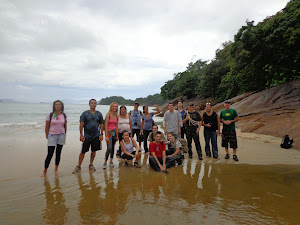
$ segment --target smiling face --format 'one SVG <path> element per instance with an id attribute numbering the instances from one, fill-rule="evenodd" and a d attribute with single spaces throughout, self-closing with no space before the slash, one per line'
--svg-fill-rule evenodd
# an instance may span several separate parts
<path id="1" fill-rule="evenodd" d="M 117 112 L 118 110 L 118 105 L 117 104 L 113 104 L 111 110 L 112 108 L 112 112 Z"/>
<path id="2" fill-rule="evenodd" d="M 152 129 L 153 133 L 157 133 L 158 129 L 157 125 L 153 125 Z"/>
<path id="3" fill-rule="evenodd" d="M 129 139 L 129 132 L 125 131 L 125 133 L 124 131 L 122 136 L 125 141 L 128 141 Z"/>
<path id="4" fill-rule="evenodd" d="M 155 141 L 157 142 L 161 142 L 161 135 L 162 134 L 158 133 L 155 135 Z"/>
<path id="5" fill-rule="evenodd" d="M 226 102 L 224 104 L 225 109 L 228 110 L 230 109 L 230 103 Z"/>
<path id="6" fill-rule="evenodd" d="M 172 134 L 168 134 L 168 140 L 172 142 L 174 142 L 174 136 Z"/>
<path id="7" fill-rule="evenodd" d="M 126 115 L 127 111 L 128 110 L 124 107 L 123 106 L 120 110 L 120 114 L 123 116 L 124 115 Z"/>
<path id="8" fill-rule="evenodd" d="M 148 113 L 148 106 L 145 106 L 143 110 L 145 112 L 143 113 Z"/>
<path id="9" fill-rule="evenodd" d="M 181 109 L 183 105 L 182 102 L 179 101 L 177 104 L 178 108 L 180 108 Z"/>
<path id="10" fill-rule="evenodd" d="M 170 112 L 174 111 L 174 105 L 171 103 L 169 103 L 168 107 L 169 111 L 172 111 Z"/>
<path id="11" fill-rule="evenodd" d="M 206 108 L 206 112 L 210 113 L 211 111 L 211 105 L 209 104 L 207 104 L 205 110 Z"/>

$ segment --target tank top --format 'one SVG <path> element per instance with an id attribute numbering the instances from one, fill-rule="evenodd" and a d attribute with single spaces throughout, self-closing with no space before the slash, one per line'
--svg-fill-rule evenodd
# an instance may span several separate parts
<path id="1" fill-rule="evenodd" d="M 116 129 L 117 121 L 118 123 L 118 118 L 116 119 L 112 119 L 112 118 L 109 113 L 109 118 L 108 122 L 107 129 L 111 130 L 115 130 Z"/>
<path id="2" fill-rule="evenodd" d="M 129 118 L 124 119 L 124 118 L 119 117 L 118 125 L 119 133 L 121 133 L 126 130 L 127 131 L 130 133 L 130 127 Z"/>
<path id="3" fill-rule="evenodd" d="M 133 144 L 131 138 L 129 138 L 130 142 L 129 144 L 126 144 L 124 140 L 124 138 L 122 141 L 125 148 L 127 152 L 131 154 L 134 150 L 133 148 Z M 122 151 L 121 155 L 122 155 L 125 153 Z"/>

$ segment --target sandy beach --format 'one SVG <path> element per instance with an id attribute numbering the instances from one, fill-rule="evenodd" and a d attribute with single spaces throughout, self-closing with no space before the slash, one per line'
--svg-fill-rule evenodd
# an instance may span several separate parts
<path id="1" fill-rule="evenodd" d="M 102 169 L 106 145 L 103 141 L 103 150 L 98 151 L 94 164 L 97 172 L 88 172 L 89 152 L 83 162 L 81 173 L 73 175 L 72 171 L 76 166 L 81 145 L 79 138 L 79 131 L 75 128 L 70 128 L 67 134 L 67 143 L 63 148 L 61 161 L 59 169 L 61 174 L 55 178 L 54 173 L 54 160 L 52 159 L 46 179 L 40 178 L 47 150 L 45 136 L 43 130 L 38 129 L 25 132 L 17 131 L 1 130 L 0 142 L 2 155 L 0 163 L 1 167 L 0 186 L 0 224 L 130 224 L 134 221 L 145 224 L 153 224 L 152 215 L 157 218 L 157 224 L 165 224 L 165 217 L 174 224 L 259 224 L 263 223 L 282 224 L 295 224 L 300 218 L 297 212 L 300 208 L 299 203 L 294 200 L 299 199 L 300 195 L 297 191 L 300 187 L 300 152 L 293 149 L 280 149 L 281 139 L 269 136 L 238 132 L 238 154 L 240 161 L 236 162 L 232 159 L 224 160 L 225 152 L 220 146 L 220 139 L 218 138 L 220 160 L 205 158 L 200 162 L 195 151 L 193 160 L 186 156 L 183 165 L 169 169 L 170 174 L 155 173 L 148 165 L 147 155 L 143 154 L 141 161 L 142 169 L 124 167 L 114 158 L 115 168 Z M 203 131 L 201 128 L 200 140 L 203 153 L 204 147 Z M 155 208 L 160 210 L 159 214 Z"/>

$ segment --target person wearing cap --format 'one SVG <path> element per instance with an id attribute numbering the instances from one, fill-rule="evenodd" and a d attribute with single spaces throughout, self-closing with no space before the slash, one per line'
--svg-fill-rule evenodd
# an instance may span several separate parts
<path id="1" fill-rule="evenodd" d="M 139 150 L 142 150 L 141 146 L 141 142 L 142 142 L 140 138 L 141 125 L 141 121 L 143 113 L 139 110 L 138 111 L 139 105 L 138 101 L 137 103 L 136 101 L 134 104 L 134 109 L 129 112 L 131 122 L 132 126 L 132 137 L 133 139 L 135 134 L 136 136 L 136 138 L 139 143 Z"/>
<path id="2" fill-rule="evenodd" d="M 185 123 L 186 127 L 186 138 L 187 136 L 189 158 L 192 158 L 193 153 L 192 150 L 192 140 L 194 140 L 194 141 L 198 155 L 199 160 L 202 160 L 202 152 L 200 143 L 199 136 L 200 129 L 202 125 L 202 120 L 201 116 L 199 112 L 195 110 L 194 105 L 192 102 L 189 106 L 189 108 L 186 112 L 184 116 L 183 123 Z"/>
<path id="3" fill-rule="evenodd" d="M 179 134 L 181 134 L 181 120 L 182 122 L 181 116 L 179 112 L 175 110 L 173 103 L 169 103 L 168 105 L 168 109 L 170 109 L 166 112 L 165 113 L 163 121 L 164 121 L 164 132 L 166 136 L 168 132 L 169 134 L 171 131 L 174 135 L 175 139 L 179 138 Z"/>
<path id="4" fill-rule="evenodd" d="M 233 150 L 233 159 L 238 162 L 238 158 L 236 154 L 237 152 L 237 140 L 236 135 L 235 124 L 239 119 L 238 115 L 235 109 L 231 109 L 230 106 L 230 101 L 225 99 L 224 103 L 224 107 L 225 109 L 221 111 L 220 116 L 220 120 L 223 124 L 222 135 L 222 147 L 224 147 L 226 151 L 226 154 L 225 159 L 229 159 L 230 157 L 229 151 L 228 148 L 228 143 L 230 144 L 230 148 L 234 149 Z"/>

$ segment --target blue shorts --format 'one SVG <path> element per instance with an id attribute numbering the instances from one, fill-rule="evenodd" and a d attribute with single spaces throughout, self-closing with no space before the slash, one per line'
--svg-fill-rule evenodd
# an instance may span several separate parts
<path id="1" fill-rule="evenodd" d="M 63 145 L 65 144 L 66 136 L 66 134 L 64 133 L 62 134 L 48 134 L 48 146 L 52 146 Z"/>

